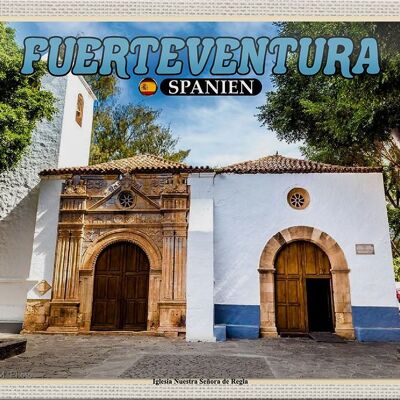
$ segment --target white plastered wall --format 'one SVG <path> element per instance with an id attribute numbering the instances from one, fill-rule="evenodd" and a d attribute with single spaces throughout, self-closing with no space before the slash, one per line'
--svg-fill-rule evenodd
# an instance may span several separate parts
<path id="1" fill-rule="evenodd" d="M 0 331 L 7 328 L 8 324 L 20 324 L 23 319 L 27 292 L 36 282 L 29 281 L 30 266 L 40 183 L 39 172 L 44 169 L 57 167 L 58 161 L 61 131 L 64 107 L 64 101 L 67 84 L 67 77 L 59 78 L 47 75 L 42 78 L 42 88 L 51 91 L 56 99 L 55 104 L 57 110 L 50 121 L 44 120 L 38 124 L 32 134 L 32 142 L 22 159 L 15 168 L 0 174 Z"/>
<path id="2" fill-rule="evenodd" d="M 86 83 L 81 77 L 69 74 L 67 83 L 59 152 L 58 167 L 83 166 L 88 165 L 91 139 L 93 116 L 94 95 Z M 41 180 L 39 202 L 38 206 L 29 280 L 33 282 L 39 282 L 45 279 L 52 287 L 58 222 L 60 197 L 62 180 L 51 178 Z M 82 127 L 76 121 L 77 98 L 80 93 L 84 99 Z M 51 290 L 42 296 L 33 286 L 27 295 L 27 299 L 51 299 Z"/>
<path id="3" fill-rule="evenodd" d="M 59 212 L 60 196 L 62 184 L 62 180 L 50 179 L 42 179 L 40 186 L 40 192 L 37 212 L 31 263 L 30 274 L 28 279 L 32 282 L 38 282 L 42 280 L 46 280 L 52 286 L 55 255 L 55 251 L 57 236 L 57 232 Z M 33 286 L 28 293 L 27 299 L 51 299 L 51 289 L 42 296 Z"/>
<path id="4" fill-rule="evenodd" d="M 189 223 L 187 301 L 187 326 L 188 338 L 202 340 L 205 332 L 210 332 L 213 326 L 213 313 L 209 299 L 212 283 L 215 304 L 260 305 L 259 278 L 258 271 L 261 253 L 268 240 L 279 231 L 294 226 L 307 226 L 314 227 L 330 235 L 343 250 L 350 270 L 351 298 L 352 306 L 396 306 L 394 274 L 392 264 L 390 241 L 383 186 L 382 175 L 378 173 L 359 174 L 341 173 L 323 174 L 223 174 L 212 177 L 201 178 L 196 174 L 191 175 L 189 181 L 191 188 L 191 205 Z M 310 195 L 310 205 L 304 210 L 295 210 L 287 204 L 287 193 L 296 186 L 306 189 Z M 375 255 L 356 255 L 355 244 L 374 244 Z M 197 233 L 204 226 L 212 226 L 208 221 L 211 202 L 213 206 L 213 231 L 208 228 L 207 240 Z"/>
<path id="5" fill-rule="evenodd" d="M 344 252 L 350 270 L 351 298 L 353 306 L 396 306 L 394 275 L 392 264 L 391 251 L 382 177 L 379 173 L 356 174 L 344 173 L 323 173 L 321 174 L 263 174 L 245 175 L 225 174 L 216 176 L 214 186 L 214 276 L 215 282 L 214 299 L 216 304 L 258 305 L 260 300 L 258 267 L 262 250 L 269 239 L 279 231 L 292 226 L 309 226 L 314 227 L 328 234 L 337 242 Z M 310 204 L 305 210 L 295 210 L 287 204 L 287 194 L 293 187 L 302 187 L 308 191 L 311 199 Z M 355 244 L 373 244 L 375 248 L 375 255 L 356 255 Z"/>
<path id="6" fill-rule="evenodd" d="M 59 201 L 59 189 L 56 189 L 57 184 L 44 181 L 40 184 L 39 172 L 44 169 L 88 164 L 92 125 L 94 96 L 84 79 L 71 75 L 63 77 L 44 76 L 42 83 L 44 89 L 52 92 L 56 99 L 57 112 L 50 121 L 44 120 L 38 124 L 32 135 L 32 143 L 26 154 L 16 168 L 0 175 L 0 331 L 8 324 L 18 324 L 22 323 L 25 308 L 26 298 L 38 298 L 38 294 L 33 288 L 39 280 L 46 279 L 50 283 L 52 276 L 48 268 L 55 251 L 55 232 L 57 224 Z M 75 116 L 78 92 L 83 94 L 85 103 L 82 128 L 76 123 Z M 39 298 L 49 298 L 49 293 Z M 38 194 L 43 186 L 43 194 Z M 38 218 L 38 225 L 36 226 L 36 214 Z"/>
<path id="7" fill-rule="evenodd" d="M 65 97 L 65 103 L 62 128 L 58 163 L 58 167 L 67 167 L 88 165 L 92 130 L 93 116 L 93 106 L 95 98 L 92 92 L 85 81 L 81 77 L 70 74 L 68 79 Z M 82 94 L 84 102 L 82 125 L 81 127 L 76 121 L 76 113 L 78 94 Z"/>
<path id="8" fill-rule="evenodd" d="M 186 290 L 187 294 L 186 298 L 187 304 L 186 327 L 186 339 L 189 341 L 201 340 L 202 341 L 216 341 L 213 332 L 214 321 L 213 280 L 214 271 L 213 266 L 214 262 L 213 245 L 213 174 L 192 174 L 188 181 L 191 191 L 188 237 L 187 258 L 187 281 Z"/>

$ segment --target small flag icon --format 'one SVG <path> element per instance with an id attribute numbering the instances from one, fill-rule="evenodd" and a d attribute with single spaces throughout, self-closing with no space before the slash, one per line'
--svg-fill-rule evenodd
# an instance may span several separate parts
<path id="1" fill-rule="evenodd" d="M 154 79 L 150 78 L 144 78 L 139 84 L 139 90 L 141 94 L 145 96 L 149 96 L 154 95 L 157 91 L 158 87 L 156 82 Z"/>

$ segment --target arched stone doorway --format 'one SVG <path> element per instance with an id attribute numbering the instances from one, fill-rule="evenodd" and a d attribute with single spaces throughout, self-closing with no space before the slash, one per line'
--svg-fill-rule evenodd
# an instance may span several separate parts
<path id="1" fill-rule="evenodd" d="M 125 241 L 114 243 L 103 249 L 96 261 L 94 280 L 91 328 L 93 330 L 118 330 L 141 331 L 146 330 L 147 326 L 150 264 L 147 255 L 138 245 Z"/>
<path id="2" fill-rule="evenodd" d="M 311 242 L 303 241 L 294 241 L 282 247 L 276 256 L 275 265 L 275 297 L 276 325 L 279 334 L 303 334 L 313 331 L 323 331 L 332 332 L 334 327 L 330 264 L 328 257 L 320 248 Z"/>
<path id="3" fill-rule="evenodd" d="M 147 311 L 147 326 L 144 330 L 152 330 L 157 329 L 159 322 L 159 309 L 161 280 L 162 257 L 159 250 L 143 232 L 138 231 L 134 232 L 126 229 L 117 229 L 103 235 L 98 238 L 86 252 L 79 273 L 79 278 L 80 308 L 81 320 L 80 331 L 88 331 L 92 329 L 92 320 L 94 291 L 97 262 L 103 252 L 111 246 L 121 243 L 128 243 L 142 250 L 148 260 L 149 264 L 148 300 Z"/>
<path id="4" fill-rule="evenodd" d="M 288 244 L 297 241 L 304 241 L 313 243 L 317 246 L 325 253 L 329 260 L 330 266 L 330 272 L 332 276 L 333 316 L 334 330 L 336 334 L 342 337 L 350 339 L 354 339 L 354 330 L 352 320 L 351 300 L 350 295 L 349 268 L 343 252 L 337 242 L 329 235 L 313 227 L 301 226 L 295 226 L 283 230 L 274 235 L 266 244 L 261 255 L 259 268 L 260 278 L 260 333 L 262 337 L 277 335 L 276 318 L 275 289 L 276 258 L 282 248 Z"/>

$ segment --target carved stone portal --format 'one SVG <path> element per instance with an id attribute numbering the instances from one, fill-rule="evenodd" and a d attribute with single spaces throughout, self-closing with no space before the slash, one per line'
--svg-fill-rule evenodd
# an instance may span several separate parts
<path id="1" fill-rule="evenodd" d="M 186 270 L 187 220 L 189 205 L 189 193 L 187 183 L 187 174 L 157 173 L 132 175 L 127 173 L 120 176 L 85 175 L 69 177 L 64 183 L 60 201 L 60 211 L 51 303 L 45 310 L 46 315 L 41 315 L 41 323 L 37 323 L 27 310 L 24 325 L 24 331 L 46 330 L 50 332 L 86 332 L 91 330 L 94 275 L 97 257 L 110 244 L 120 241 L 129 241 L 139 246 L 147 254 L 150 264 L 147 330 L 160 332 L 169 335 L 177 335 L 185 332 L 186 302 Z"/>

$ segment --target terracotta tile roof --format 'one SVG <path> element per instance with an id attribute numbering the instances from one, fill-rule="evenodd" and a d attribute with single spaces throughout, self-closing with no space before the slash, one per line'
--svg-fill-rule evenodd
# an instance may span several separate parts
<path id="1" fill-rule="evenodd" d="M 286 157 L 279 155 L 267 156 L 256 160 L 243 162 L 220 168 L 200 167 L 194 167 L 181 163 L 170 161 L 154 155 L 138 155 L 133 157 L 88 166 L 78 167 L 71 167 L 56 169 L 48 169 L 41 172 L 41 176 L 51 175 L 90 174 L 116 174 L 128 172 L 203 172 L 230 173 L 244 174 L 267 173 L 274 174 L 283 173 L 361 173 L 380 172 L 383 170 L 379 167 L 350 167 L 333 165 Z"/>
<path id="2" fill-rule="evenodd" d="M 251 161 L 247 161 L 223 167 L 217 170 L 217 173 L 236 173 L 240 174 L 259 173 L 271 173 L 275 174 L 282 173 L 361 173 L 380 172 L 383 170 L 379 167 L 365 167 L 353 166 L 355 167 L 332 165 L 305 160 L 286 157 L 279 155 L 272 155 Z"/>
<path id="3" fill-rule="evenodd" d="M 171 161 L 152 155 L 138 155 L 132 157 L 108 162 L 104 163 L 80 167 L 71 167 L 56 169 L 48 169 L 41 172 L 40 175 L 53 175 L 76 174 L 114 174 L 137 171 L 155 172 L 184 171 L 188 170 L 190 167 L 185 164 Z"/>

